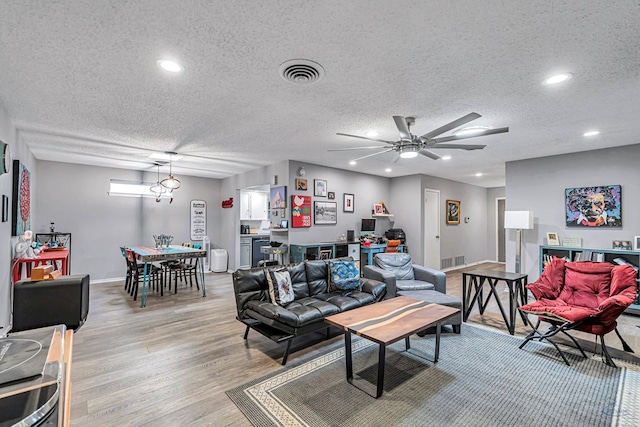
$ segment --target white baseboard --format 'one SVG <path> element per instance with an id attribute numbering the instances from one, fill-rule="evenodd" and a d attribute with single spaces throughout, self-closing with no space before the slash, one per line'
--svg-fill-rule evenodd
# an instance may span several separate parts
<path id="1" fill-rule="evenodd" d="M 484 261 L 480 261 L 472 263 L 466 263 L 463 265 L 461 265 L 441 270 L 442 272 L 446 272 L 453 271 L 482 264 L 486 263 L 490 263 L 505 264 L 505 262 L 500 262 L 492 260 L 482 260 Z"/>

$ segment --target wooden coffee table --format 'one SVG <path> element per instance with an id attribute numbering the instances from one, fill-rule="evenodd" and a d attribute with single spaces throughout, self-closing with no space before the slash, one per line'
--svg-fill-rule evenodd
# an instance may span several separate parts
<path id="1" fill-rule="evenodd" d="M 410 349 L 410 336 L 435 325 L 436 329 L 436 339 L 434 355 L 434 362 L 438 362 L 441 327 L 440 323 L 460 313 L 460 309 L 429 303 L 403 296 L 394 298 L 338 314 L 326 317 L 325 322 L 345 330 L 345 353 L 347 382 L 376 398 L 382 396 L 384 378 L 386 346 L 404 338 L 406 350 Z M 379 344 L 378 370 L 375 395 L 368 392 L 354 383 L 352 362 L 351 333 L 375 342 Z"/>

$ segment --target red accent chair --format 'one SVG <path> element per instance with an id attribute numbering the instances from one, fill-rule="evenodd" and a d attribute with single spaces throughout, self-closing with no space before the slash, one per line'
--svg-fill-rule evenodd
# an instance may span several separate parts
<path id="1" fill-rule="evenodd" d="M 521 350 L 532 339 L 547 340 L 557 349 L 565 363 L 569 366 L 569 362 L 556 343 L 549 339 L 559 333 L 563 333 L 570 338 L 585 358 L 587 357 L 577 341 L 567 332 L 573 329 L 593 334 L 600 338 L 603 360 L 608 365 L 616 367 L 608 352 L 604 340 L 604 335 L 615 330 L 623 345 L 624 351 L 633 352 L 617 330 L 617 319 L 634 300 L 637 292 L 636 271 L 629 265 L 614 265 L 607 262 L 568 262 L 562 259 L 554 259 L 545 269 L 543 273 L 537 281 L 526 286 L 533 294 L 537 301 L 519 307 L 521 313 L 536 315 L 538 319 L 536 326 L 527 321 L 533 329 L 520 346 Z M 551 328 L 545 333 L 539 331 L 541 320 L 551 324 Z"/>

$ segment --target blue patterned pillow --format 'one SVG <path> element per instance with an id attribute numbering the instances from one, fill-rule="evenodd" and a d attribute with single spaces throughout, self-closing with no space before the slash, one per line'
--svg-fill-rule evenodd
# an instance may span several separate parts
<path id="1" fill-rule="evenodd" d="M 359 262 L 353 261 L 329 261 L 329 281 L 331 290 L 337 289 L 338 290 L 360 290 L 361 285 L 360 280 Z"/>

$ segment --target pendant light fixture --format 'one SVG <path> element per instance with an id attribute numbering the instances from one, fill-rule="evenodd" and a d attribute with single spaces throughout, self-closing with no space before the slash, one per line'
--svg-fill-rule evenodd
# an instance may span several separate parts
<path id="1" fill-rule="evenodd" d="M 172 174 L 172 156 L 176 155 L 176 152 L 164 152 L 169 156 L 170 172 L 168 177 L 160 181 L 161 186 L 165 188 L 170 191 L 180 188 L 181 184 L 179 180 L 175 178 Z"/>
<path id="2" fill-rule="evenodd" d="M 155 163 L 157 167 L 157 179 L 156 183 L 152 186 L 150 187 L 150 191 L 152 192 L 155 197 L 156 202 L 160 202 L 162 194 L 166 193 L 168 191 L 161 183 L 160 178 L 160 174 L 159 167 L 160 169 L 160 164 L 159 162 L 155 162 Z"/>

